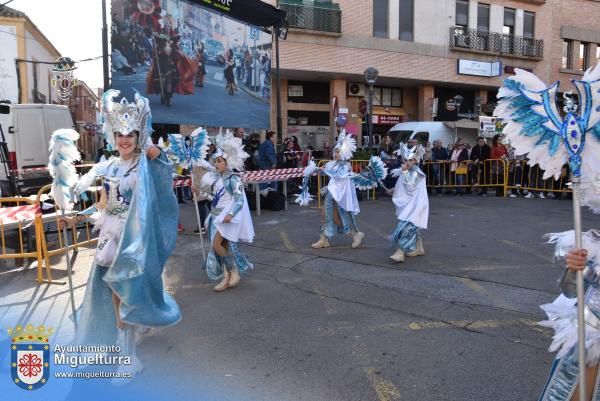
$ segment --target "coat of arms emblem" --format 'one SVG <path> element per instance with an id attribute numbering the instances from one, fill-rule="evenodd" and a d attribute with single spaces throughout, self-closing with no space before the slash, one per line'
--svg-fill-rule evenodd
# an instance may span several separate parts
<path id="1" fill-rule="evenodd" d="M 53 329 L 42 326 L 36 327 L 30 324 L 25 327 L 17 326 L 13 329 L 8 329 L 8 333 L 11 338 L 11 375 L 13 383 L 26 390 L 34 390 L 39 388 L 48 382 L 50 371 L 50 346 L 47 338 L 53 333 Z"/>

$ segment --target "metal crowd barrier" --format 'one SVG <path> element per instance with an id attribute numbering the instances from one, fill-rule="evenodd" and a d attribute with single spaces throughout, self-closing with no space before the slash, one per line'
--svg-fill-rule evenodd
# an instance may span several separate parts
<path id="1" fill-rule="evenodd" d="M 66 253 L 66 242 L 63 235 L 63 231 L 58 229 L 58 222 L 62 214 L 57 208 L 56 211 L 52 213 L 42 215 L 40 220 L 41 228 L 41 244 L 43 259 L 47 274 L 46 278 L 41 280 L 38 275 L 38 282 L 44 282 L 54 284 L 65 284 L 65 282 L 54 281 L 52 277 L 50 258 L 56 255 L 61 255 Z M 72 228 L 67 228 L 67 233 L 70 233 L 69 244 L 68 249 L 76 252 L 81 247 L 87 247 L 96 243 L 97 239 L 92 231 L 92 226 L 91 222 L 87 220 L 76 225 Z M 89 192 L 94 193 L 94 202 L 89 202 L 82 200 L 79 204 L 82 211 L 92 204 L 98 201 L 98 185 Z M 39 189 L 36 200 L 36 204 L 41 204 L 41 197 L 50 191 L 52 185 L 47 185 Z M 56 241 L 48 241 L 48 235 L 56 233 Z M 43 226 L 55 226 L 57 230 L 45 230 Z M 78 211 L 73 211 L 65 214 L 70 217 L 76 215 Z"/>
<path id="2" fill-rule="evenodd" d="M 27 198 L 17 197 L 8 197 L 4 198 L 0 198 L 0 234 L 1 250 L 0 259 L 26 259 L 33 258 L 37 259 L 37 281 L 41 282 L 43 277 L 42 268 L 42 258 L 43 256 L 41 234 L 43 233 L 43 228 L 41 222 L 41 211 L 39 203 Z M 16 230 L 17 237 L 18 241 L 14 245 L 9 243 L 11 238 L 8 232 Z M 35 249 L 32 250 L 31 238 L 29 233 L 32 226 L 34 230 Z M 24 228 L 29 232 L 24 242 L 23 233 Z"/>
<path id="3" fill-rule="evenodd" d="M 320 175 L 320 173 L 317 177 L 317 190 L 318 208 L 322 208 L 321 203 L 321 195 L 320 197 L 321 188 L 325 186 L 329 181 L 329 177 L 325 175 Z M 353 172 L 358 173 L 365 167 L 369 164 L 369 160 L 350 160 L 351 166 Z M 376 188 L 371 189 L 373 190 L 366 191 L 367 195 L 367 199 L 370 199 L 372 196 L 373 201 L 376 197 Z M 318 160 L 317 167 L 322 167 L 331 160 Z"/>
<path id="4" fill-rule="evenodd" d="M 568 166 L 563 167 L 563 172 L 558 180 L 552 178 L 543 179 L 544 172 L 538 165 L 529 166 L 526 161 L 506 161 L 502 159 L 489 159 L 478 163 L 469 160 L 458 163 L 450 161 L 428 161 L 423 163 L 423 170 L 427 177 L 427 187 L 435 190 L 448 189 L 454 190 L 480 187 L 481 188 L 497 188 L 502 190 L 503 196 L 507 196 L 510 190 L 526 190 L 530 192 L 547 192 L 570 193 L 571 189 L 567 185 L 569 178 Z"/>

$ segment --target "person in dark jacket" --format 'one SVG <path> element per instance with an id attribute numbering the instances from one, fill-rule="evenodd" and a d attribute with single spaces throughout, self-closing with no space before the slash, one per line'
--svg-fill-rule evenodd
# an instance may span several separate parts
<path id="1" fill-rule="evenodd" d="M 448 170 L 445 162 L 449 160 L 450 156 L 447 149 L 443 145 L 442 140 L 437 140 L 433 142 L 432 155 L 432 162 L 434 162 L 432 167 L 433 175 L 433 183 L 436 188 L 437 195 L 442 195 L 442 186 L 446 185 L 448 180 L 447 173 Z"/>
<path id="2" fill-rule="evenodd" d="M 275 168 L 277 164 L 277 159 L 275 149 L 276 137 L 274 131 L 267 132 L 265 141 L 259 146 L 259 166 L 260 170 L 266 170 Z M 266 183 L 264 184 L 260 184 L 260 190 L 265 189 L 268 187 L 273 187 L 272 183 Z"/>
<path id="3" fill-rule="evenodd" d="M 491 149 L 489 145 L 487 145 L 485 137 L 478 137 L 478 144 L 472 149 L 470 158 L 473 162 L 474 181 L 480 185 L 480 196 L 487 196 L 487 188 L 485 185 L 490 182 L 491 165 L 484 162 L 490 159 Z"/>

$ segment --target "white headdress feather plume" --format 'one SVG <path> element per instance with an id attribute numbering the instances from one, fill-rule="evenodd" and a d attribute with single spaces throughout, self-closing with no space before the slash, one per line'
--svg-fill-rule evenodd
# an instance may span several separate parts
<path id="1" fill-rule="evenodd" d="M 339 152 L 342 160 L 350 160 L 357 148 L 356 141 L 351 134 L 348 134 L 343 128 L 338 137 L 337 143 L 334 149 L 337 149 Z"/>
<path id="2" fill-rule="evenodd" d="M 77 182 L 77 174 L 72 161 L 79 159 L 80 155 L 75 143 L 79 139 L 79 135 L 74 129 L 59 129 L 53 133 L 50 142 L 50 155 L 48 167 L 50 174 L 53 179 L 51 194 L 59 208 L 64 211 L 72 210 L 74 199 L 71 189 Z"/>
<path id="3" fill-rule="evenodd" d="M 233 170 L 242 171 L 244 168 L 244 162 L 250 155 L 243 150 L 243 144 L 241 138 L 236 137 L 227 129 L 225 133 L 220 132 L 216 139 L 217 152 L 213 156 L 213 158 L 219 157 L 223 157 L 227 162 L 228 167 Z"/>

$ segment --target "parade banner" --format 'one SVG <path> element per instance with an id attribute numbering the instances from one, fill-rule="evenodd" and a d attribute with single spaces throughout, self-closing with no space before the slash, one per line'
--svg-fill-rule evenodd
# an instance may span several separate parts
<path id="1" fill-rule="evenodd" d="M 257 26 L 245 24 L 236 19 L 229 18 L 227 10 L 214 11 L 202 2 L 167 0 L 112 0 L 111 59 L 112 80 L 111 87 L 120 90 L 123 97 L 132 98 L 135 89 L 150 99 L 154 123 L 255 128 L 268 128 L 270 123 L 272 37 Z M 231 10 L 236 11 L 236 2 L 228 2 Z"/>

